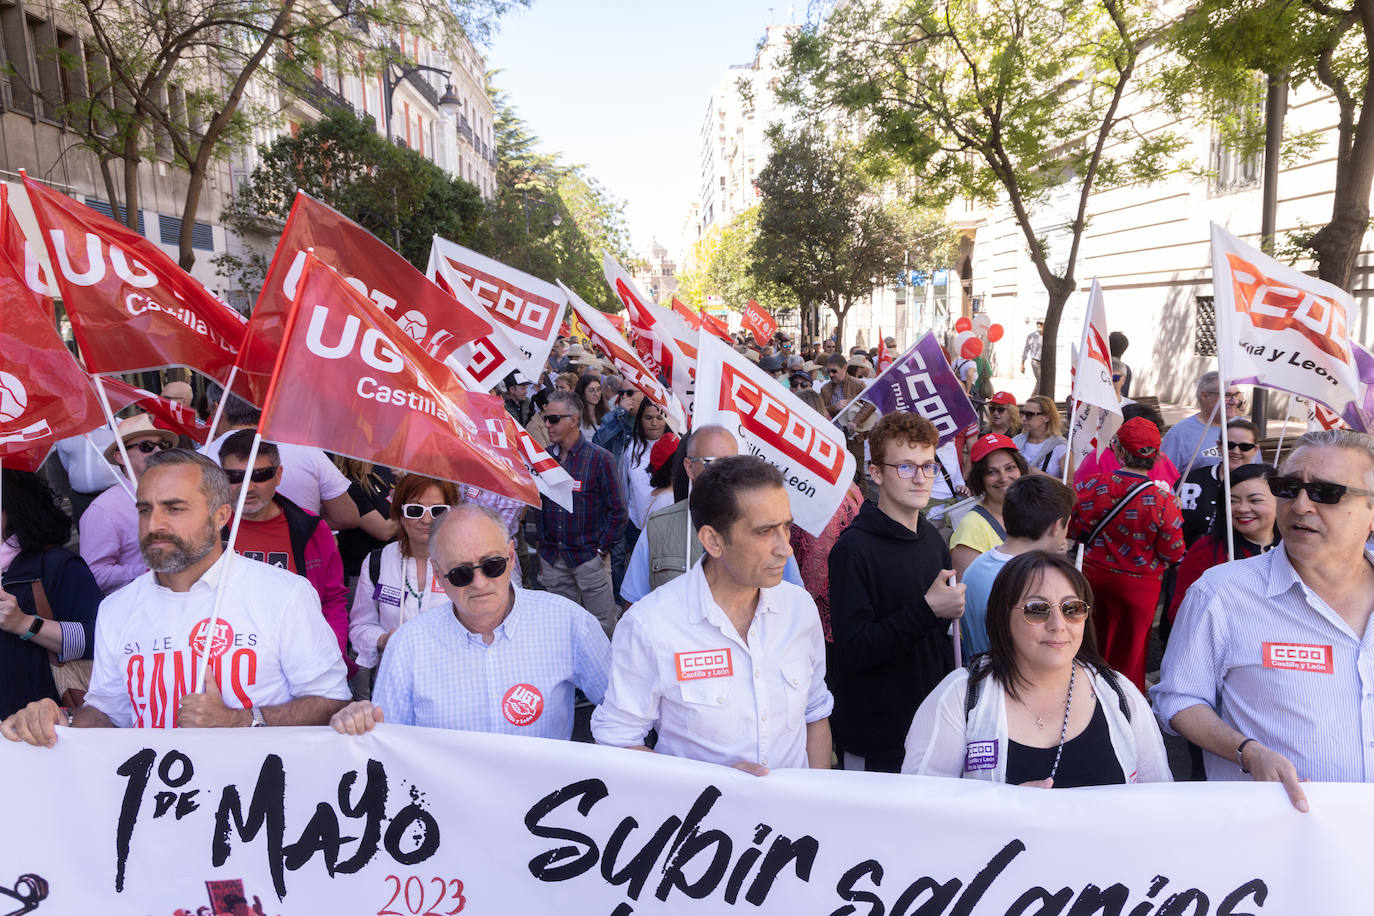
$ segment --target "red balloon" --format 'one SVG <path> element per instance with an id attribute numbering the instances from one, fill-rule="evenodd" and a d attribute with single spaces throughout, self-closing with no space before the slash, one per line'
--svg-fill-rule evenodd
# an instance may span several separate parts
<path id="1" fill-rule="evenodd" d="M 989 341 L 994 343 L 1000 340 L 1004 334 L 1004 328 L 999 324 L 992 324 L 989 328 L 987 334 Z"/>
<path id="2" fill-rule="evenodd" d="M 964 343 L 960 351 L 962 357 L 968 359 L 976 359 L 983 353 L 983 343 L 981 339 L 974 337 Z"/>
<path id="3" fill-rule="evenodd" d="M 962 332 L 970 330 L 972 327 L 972 321 L 967 317 L 961 317 L 954 322 L 954 328 L 956 332 Z"/>

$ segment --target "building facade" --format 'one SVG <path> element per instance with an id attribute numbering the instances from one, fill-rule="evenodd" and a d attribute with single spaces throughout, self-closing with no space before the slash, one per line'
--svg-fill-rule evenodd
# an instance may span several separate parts
<path id="1" fill-rule="evenodd" d="M 632 276 L 637 286 L 657 303 L 667 305 L 671 296 L 678 290 L 678 281 L 676 265 L 668 250 L 654 239 L 649 250 L 638 254 Z"/>

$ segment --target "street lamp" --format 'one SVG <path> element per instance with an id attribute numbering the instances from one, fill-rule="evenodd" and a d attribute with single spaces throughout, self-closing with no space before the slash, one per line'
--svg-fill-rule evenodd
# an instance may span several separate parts
<path id="1" fill-rule="evenodd" d="M 433 72 L 443 75 L 447 80 L 445 94 L 439 99 L 438 107 L 444 115 L 456 122 L 462 104 L 451 85 L 452 71 L 418 63 L 398 64 L 389 56 L 382 70 L 384 97 L 385 133 L 389 141 L 395 142 L 391 132 L 394 112 L 394 93 L 402 81 L 422 71 Z"/>

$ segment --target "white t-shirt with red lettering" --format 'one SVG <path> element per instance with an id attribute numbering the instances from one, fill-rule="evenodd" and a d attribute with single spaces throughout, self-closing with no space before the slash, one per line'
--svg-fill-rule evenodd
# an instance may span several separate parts
<path id="1" fill-rule="evenodd" d="M 226 553 L 186 592 L 175 592 L 159 584 L 154 573 L 148 571 L 102 602 L 97 615 L 93 672 L 85 702 L 106 714 L 117 727 L 172 728 L 181 697 L 195 691 L 200 658 L 220 576 L 227 576 L 218 622 L 210 646 L 210 675 L 215 677 L 227 707 L 275 706 L 306 695 L 345 700 L 350 696 L 344 663 L 335 635 L 322 615 L 319 597 L 306 578 L 239 556 Z"/>

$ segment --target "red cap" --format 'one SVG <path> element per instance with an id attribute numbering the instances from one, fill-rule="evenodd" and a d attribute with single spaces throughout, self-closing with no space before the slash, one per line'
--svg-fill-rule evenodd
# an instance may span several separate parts
<path id="1" fill-rule="evenodd" d="M 679 438 L 671 432 L 666 432 L 653 444 L 650 454 L 650 473 L 656 472 L 669 460 L 675 452 L 679 444 Z"/>
<path id="2" fill-rule="evenodd" d="M 1143 417 L 1135 417 L 1125 422 L 1117 431 L 1117 440 L 1128 452 L 1143 458 L 1153 457 L 1158 454 L 1161 443 L 1161 439 L 1158 428 L 1150 421 Z"/>
<path id="3" fill-rule="evenodd" d="M 990 403 L 1004 405 L 1013 405 L 1018 402 L 1010 392 L 1002 391 L 998 391 L 987 401 Z"/>
<path id="4" fill-rule="evenodd" d="M 990 433 L 980 436 L 971 447 L 970 456 L 972 461 L 977 462 L 992 452 L 1003 449 L 1018 451 L 1017 447 L 1011 438 L 999 434 Z"/>

